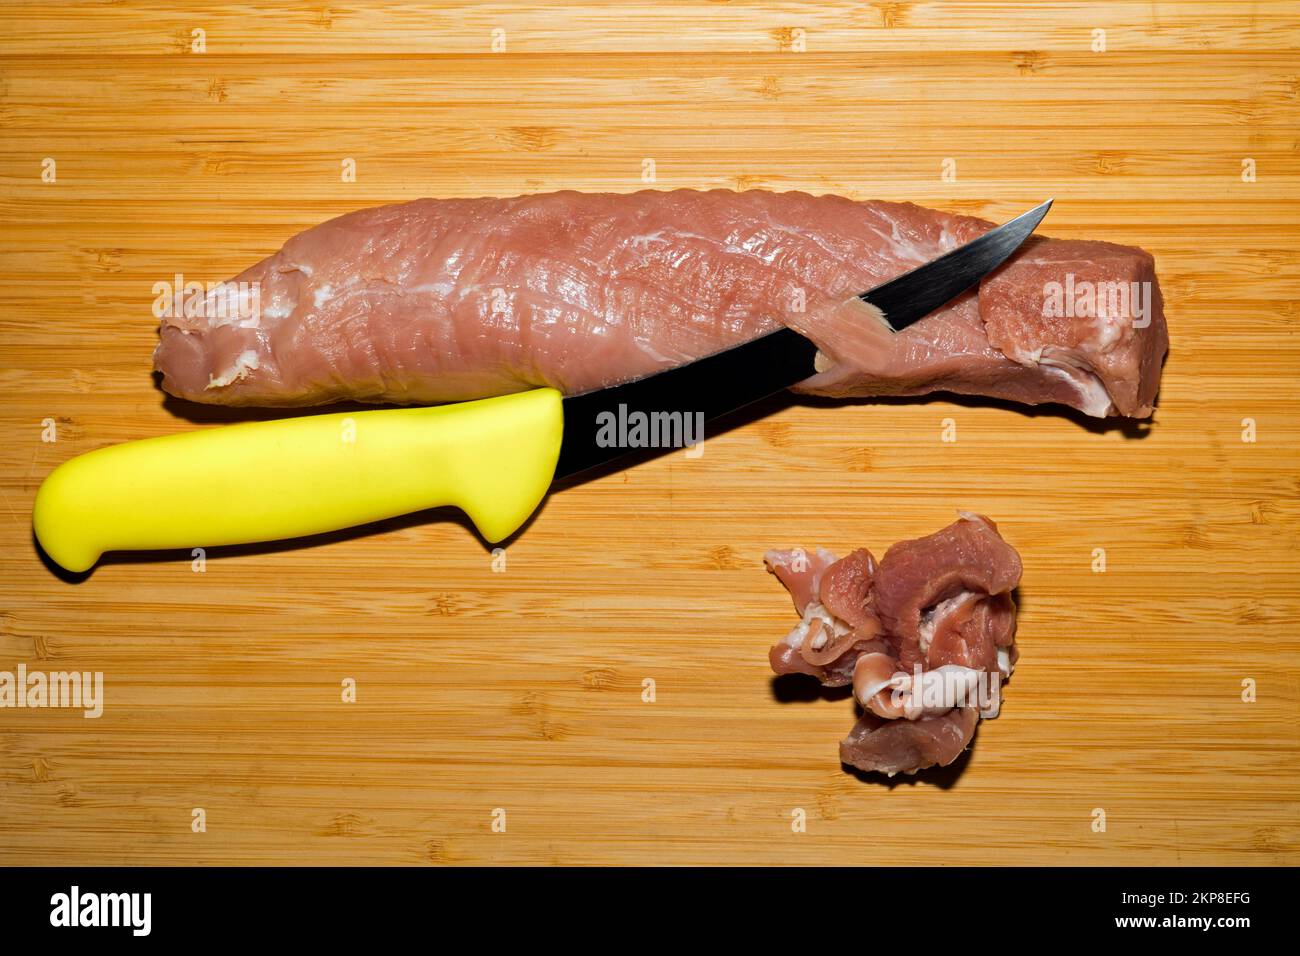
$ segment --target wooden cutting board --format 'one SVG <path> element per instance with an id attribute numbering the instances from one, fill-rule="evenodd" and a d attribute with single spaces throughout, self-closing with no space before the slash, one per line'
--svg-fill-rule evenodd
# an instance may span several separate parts
<path id="1" fill-rule="evenodd" d="M 0 709 L 0 863 L 907 863 L 1300 863 L 1300 558 L 1300 270 L 1300 29 L 1290 2 L 1102 3 L 445 4 L 27 3 L 0 10 L 0 352 L 0 669 L 102 671 L 104 711 Z M 154 282 L 228 278 L 308 226 L 357 207 L 419 197 L 642 188 L 653 165 L 654 187 L 763 187 L 904 200 L 1000 220 L 1054 195 L 1045 234 L 1139 244 L 1156 254 L 1173 339 L 1155 424 L 1103 421 L 988 402 L 770 403 L 765 415 L 709 440 L 701 459 L 673 455 L 554 495 L 499 562 L 453 513 L 430 514 L 291 546 L 212 550 L 199 571 L 187 555 L 107 561 L 79 584 L 56 577 L 33 549 L 29 510 L 39 482 L 60 461 L 109 443 L 225 423 L 240 416 L 165 399 L 151 377 Z M 884 547 L 946 525 L 960 508 L 989 513 L 1024 556 L 1019 664 L 1000 718 L 981 727 L 972 754 L 953 770 L 885 783 L 843 771 L 836 744 L 854 721 L 850 699 L 773 687 L 765 651 L 793 622 L 791 605 L 760 559 L 770 546 Z"/>

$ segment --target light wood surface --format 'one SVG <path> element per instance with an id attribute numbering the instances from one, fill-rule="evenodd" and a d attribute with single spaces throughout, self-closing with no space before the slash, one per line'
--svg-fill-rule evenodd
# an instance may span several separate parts
<path id="1" fill-rule="evenodd" d="M 98 721 L 69 710 L 0 710 L 0 863 L 900 863 L 1275 864 L 1300 862 L 1300 558 L 1300 336 L 1300 35 L 1294 3 L 1171 3 L 413 4 L 4 3 L 0 20 L 0 669 L 103 671 L 106 703 Z M 212 551 L 202 574 L 186 558 L 107 561 L 79 584 L 54 576 L 32 547 L 29 510 L 39 481 L 61 460 L 108 443 L 215 424 L 231 416 L 166 400 L 150 378 L 152 284 L 173 276 L 226 279 L 298 231 L 351 208 L 424 196 L 502 195 L 556 188 L 635 190 L 650 157 L 660 186 L 795 188 L 918 202 L 999 219 L 1055 195 L 1046 234 L 1138 244 L 1156 253 L 1173 342 L 1154 426 L 1128 426 L 981 402 L 771 403 L 766 414 L 711 440 L 698 461 L 676 455 L 553 494 L 494 574 L 488 550 L 452 514 L 432 514 L 296 546 Z M 769 546 L 884 547 L 945 525 L 960 507 L 991 514 L 1024 557 L 1019 665 L 999 719 L 985 724 L 960 771 L 886 785 L 842 771 L 836 745 L 854 719 L 848 698 L 785 699 L 771 684 L 765 650 L 793 622 L 791 605 L 760 559 Z M 192 29 L 206 30 L 206 53 L 191 52 Z M 357 182 L 339 181 L 345 158 L 356 160 Z M 356 703 L 340 700 L 344 679 L 357 681 Z M 206 832 L 191 832 L 193 809 L 206 810 Z M 939 440 L 949 417 L 959 440 Z"/>

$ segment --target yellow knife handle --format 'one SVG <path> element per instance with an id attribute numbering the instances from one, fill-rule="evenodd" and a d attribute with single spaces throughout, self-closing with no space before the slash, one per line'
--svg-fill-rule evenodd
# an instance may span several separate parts
<path id="1" fill-rule="evenodd" d="M 544 497 L 558 460 L 563 428 L 561 393 L 549 388 L 454 405 L 319 415 L 206 429 L 104 447 L 64 462 L 49 475 L 37 492 L 33 512 L 35 534 L 48 556 L 70 572 L 87 571 L 105 551 L 206 547 L 267 541 L 326 532 L 443 505 L 459 506 L 489 542 L 502 540 L 522 525 Z"/>

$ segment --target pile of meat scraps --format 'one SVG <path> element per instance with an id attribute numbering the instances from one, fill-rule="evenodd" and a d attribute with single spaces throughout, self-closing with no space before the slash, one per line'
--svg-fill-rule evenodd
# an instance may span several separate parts
<path id="1" fill-rule="evenodd" d="M 767 552 L 765 563 L 792 595 L 801 622 L 770 650 L 770 663 L 777 675 L 806 674 L 833 688 L 850 684 L 863 713 L 840 747 L 841 762 L 863 770 L 894 775 L 952 763 L 968 747 L 980 718 L 998 715 L 1002 682 L 1012 674 L 1017 658 L 1015 589 L 1023 572 L 1020 557 L 987 517 L 963 512 L 957 521 L 932 535 L 892 545 L 879 562 L 864 548 L 840 559 L 825 549 Z"/>

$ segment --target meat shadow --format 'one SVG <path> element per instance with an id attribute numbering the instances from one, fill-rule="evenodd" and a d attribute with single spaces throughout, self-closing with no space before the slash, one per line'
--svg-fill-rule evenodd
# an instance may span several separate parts
<path id="1" fill-rule="evenodd" d="M 774 676 L 770 682 L 772 697 L 780 703 L 805 703 L 817 701 L 840 701 L 852 697 L 852 687 L 848 685 L 837 687 L 826 687 L 810 675 L 792 673 Z"/>
<path id="2" fill-rule="evenodd" d="M 348 402 L 302 407 L 264 407 L 232 406 L 198 403 L 176 397 L 164 392 L 161 387 L 162 373 L 153 372 L 155 387 L 161 398 L 161 408 L 172 417 L 192 424 L 219 425 L 266 421 L 326 414 L 351 413 L 389 408 L 410 407 L 390 404 L 367 404 L 356 402 Z"/>
<path id="3" fill-rule="evenodd" d="M 798 394 L 786 389 L 709 422 L 709 433 L 715 436 L 764 418 L 793 406 L 828 409 L 847 404 L 896 406 L 945 402 L 967 408 L 999 408 L 1026 418 L 1058 418 L 1070 421 L 1082 429 L 1098 435 L 1119 431 L 1127 439 L 1139 440 L 1146 437 L 1156 425 L 1155 419 L 1134 419 L 1121 417 L 1095 418 L 1067 406 L 1050 404 L 1033 406 L 1002 399 L 939 392 L 917 396 L 872 396 L 857 398 L 833 398 Z M 162 397 L 161 406 L 171 416 L 195 424 L 230 424 L 332 413 L 350 413 L 412 406 L 350 402 L 304 407 L 265 408 L 201 404 L 175 397 L 163 391 L 161 373 L 153 372 L 155 387 Z M 618 465 L 584 474 L 584 481 L 639 461 L 648 460 L 678 449 L 644 449 L 618 458 Z"/>
<path id="4" fill-rule="evenodd" d="M 790 404 L 803 407 L 827 409 L 846 404 L 863 405 L 903 406 L 943 402 L 965 408 L 999 408 L 1028 419 L 1051 418 L 1067 420 L 1082 429 L 1094 434 L 1118 433 L 1128 440 L 1140 440 L 1146 438 L 1156 426 L 1155 419 L 1135 419 L 1117 416 L 1102 418 L 1093 417 L 1067 406 L 1051 404 L 1027 405 L 1002 399 L 937 392 L 919 396 L 881 396 L 857 398 L 836 398 L 788 393 Z"/>

